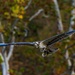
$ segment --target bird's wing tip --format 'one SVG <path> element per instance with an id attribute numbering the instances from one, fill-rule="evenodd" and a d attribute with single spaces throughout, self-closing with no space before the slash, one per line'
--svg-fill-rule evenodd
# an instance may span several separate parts
<path id="1" fill-rule="evenodd" d="M 73 30 L 66 33 L 69 35 L 75 33 L 75 30 Z"/>

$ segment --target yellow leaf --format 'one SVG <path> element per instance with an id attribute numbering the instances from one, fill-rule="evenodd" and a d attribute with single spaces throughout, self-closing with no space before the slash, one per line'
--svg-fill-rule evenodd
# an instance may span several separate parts
<path id="1" fill-rule="evenodd" d="M 17 4 L 11 8 L 12 12 L 16 14 L 20 13 L 19 12 L 19 6 Z"/>
<path id="2" fill-rule="evenodd" d="M 22 15 L 18 15 L 18 18 L 23 19 L 23 16 Z"/>
<path id="3" fill-rule="evenodd" d="M 4 15 L 9 15 L 9 13 L 7 12 L 5 12 Z"/>

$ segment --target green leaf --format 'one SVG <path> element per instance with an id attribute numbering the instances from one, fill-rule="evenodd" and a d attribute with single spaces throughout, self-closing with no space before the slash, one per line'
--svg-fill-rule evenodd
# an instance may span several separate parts
<path id="1" fill-rule="evenodd" d="M 4 62 L 3 61 L 3 58 L 1 52 L 0 54 L 0 63 Z"/>
<path id="2" fill-rule="evenodd" d="M 0 63 L 4 62 L 3 61 L 0 55 Z"/>

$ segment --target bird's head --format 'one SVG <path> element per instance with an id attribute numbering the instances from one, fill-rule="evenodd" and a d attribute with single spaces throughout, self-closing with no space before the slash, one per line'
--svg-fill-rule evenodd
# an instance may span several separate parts
<path id="1" fill-rule="evenodd" d="M 57 48 L 55 49 L 51 48 L 51 46 L 49 46 L 43 43 L 43 41 L 39 41 L 41 42 L 36 42 L 35 46 L 37 47 L 35 48 L 39 48 L 42 53 L 43 58 L 44 57 L 53 53 L 56 52 Z"/>
<path id="2" fill-rule="evenodd" d="M 44 41 L 40 41 L 35 43 L 36 48 L 39 48 L 42 53 L 45 49 L 46 51 L 47 46 L 42 42 Z"/>

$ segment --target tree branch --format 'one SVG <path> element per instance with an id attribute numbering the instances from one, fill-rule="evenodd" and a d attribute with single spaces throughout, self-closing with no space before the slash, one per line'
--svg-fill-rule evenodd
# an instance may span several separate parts
<path id="1" fill-rule="evenodd" d="M 9 49 L 9 53 L 8 54 L 7 59 L 9 62 L 9 60 L 12 55 L 14 47 L 14 45 L 11 45 Z M 12 44 L 15 40 L 15 36 L 13 34 L 12 39 Z"/>
<path id="2" fill-rule="evenodd" d="M 39 9 L 34 15 L 30 17 L 29 21 L 33 20 L 33 19 L 39 15 L 43 10 L 44 12 L 44 9 Z"/>
<path id="3" fill-rule="evenodd" d="M 72 31 L 73 30 L 72 26 L 75 24 L 74 18 L 75 20 L 75 0 L 72 0 L 73 11 L 72 9 L 71 13 L 72 17 L 71 16 L 70 22 L 69 31 Z M 70 66 L 71 75 L 74 74 L 75 74 L 73 67 L 74 67 L 73 62 L 73 61 L 71 61 L 71 59 L 69 59 L 67 60 L 68 64 L 69 68 Z M 68 54 L 66 54 L 68 58 L 69 58 L 69 54 L 68 50 L 66 53 L 68 53 Z M 74 44 L 69 47 L 71 47 L 75 45 L 75 42 Z M 73 35 L 70 35 L 70 39 L 72 36 Z M 75 59 L 72 59 L 73 60 Z M 75 63 L 75 62 L 74 62 L 74 63 Z"/>
<path id="4" fill-rule="evenodd" d="M 27 10 L 29 7 L 32 1 L 33 0 L 29 0 L 28 4 L 26 5 L 24 9 Z"/>
<path id="5" fill-rule="evenodd" d="M 7 75 L 7 72 L 9 74 L 8 70 L 9 66 L 8 67 L 6 61 L 7 63 L 7 58 L 5 49 L 6 49 L 5 45 L 2 49 L 2 53 L 4 61 L 2 63 L 2 69 L 3 73 L 2 71 L 3 75 Z M 1 31 L 0 34 L 0 38 L 2 43 L 4 43 L 4 37 Z M 1 22 L 0 20 L 0 24 L 1 26 Z M 4 51 L 5 51 L 5 52 L 4 52 Z"/>
<path id="6" fill-rule="evenodd" d="M 68 50 L 66 50 L 65 57 L 68 63 L 69 68 L 71 65 L 72 65 L 70 59 L 69 58 L 69 54 Z"/>
<path id="7" fill-rule="evenodd" d="M 58 28 L 60 32 L 61 32 L 65 31 L 63 30 L 63 26 L 61 17 L 59 7 L 57 0 L 53 0 L 53 1 L 55 5 L 55 9 L 57 13 L 58 23 Z"/>
<path id="8" fill-rule="evenodd" d="M 72 26 L 75 24 L 75 19 L 74 21 L 75 17 L 75 0 L 72 0 L 72 4 L 73 10 L 71 12 L 72 18 L 71 16 L 70 22 L 69 31 L 73 30 Z"/>
<path id="9" fill-rule="evenodd" d="M 42 9 L 40 9 L 33 15 L 29 18 L 29 22 L 30 21 L 32 20 L 40 14 L 42 13 L 43 15 L 43 17 L 48 18 L 49 16 L 50 15 L 46 15 L 44 12 L 44 9 L 40 8 Z"/>

